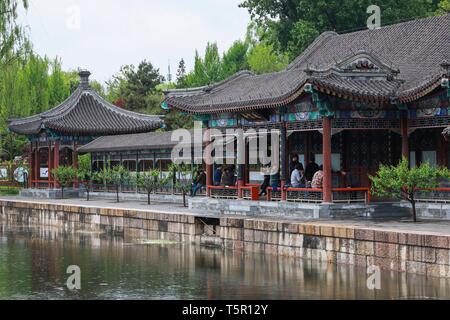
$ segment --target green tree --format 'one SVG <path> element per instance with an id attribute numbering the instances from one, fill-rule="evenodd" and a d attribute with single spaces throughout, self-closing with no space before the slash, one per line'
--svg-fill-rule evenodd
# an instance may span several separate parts
<path id="1" fill-rule="evenodd" d="M 121 186 L 126 182 L 130 181 L 131 174 L 128 170 L 121 165 L 111 168 L 105 168 L 98 173 L 98 179 L 102 181 L 106 184 L 112 184 L 116 191 L 116 201 L 120 203 L 120 199 L 119 195 Z"/>
<path id="2" fill-rule="evenodd" d="M 55 58 L 51 63 L 51 69 L 52 71 L 48 81 L 49 103 L 51 106 L 55 106 L 66 99 L 70 94 L 70 88 L 65 81 L 65 75 L 61 68 L 61 59 Z"/>
<path id="3" fill-rule="evenodd" d="M 440 14 L 445 14 L 450 12 L 450 0 L 441 0 L 439 3 L 437 12 L 435 13 Z"/>
<path id="4" fill-rule="evenodd" d="M 42 58 L 34 54 L 29 54 L 26 61 L 14 61 L 6 68 L 0 70 L 0 134 L 2 137 L 0 141 L 0 147 L 8 150 L 8 153 L 11 158 L 17 155 L 21 155 L 26 144 L 26 137 L 21 136 L 17 136 L 7 131 L 7 120 L 11 118 L 25 117 L 45 111 L 52 107 L 52 103 L 57 104 L 67 98 L 69 91 L 65 85 L 64 80 L 60 77 L 56 76 L 59 72 L 57 68 L 52 68 L 51 64 L 46 57 Z M 66 94 L 51 94 L 54 92 L 59 92 L 59 88 Z"/>
<path id="5" fill-rule="evenodd" d="M 408 200 L 411 204 L 412 208 L 412 213 L 414 222 L 417 222 L 416 205 L 416 193 L 421 189 L 426 189 L 437 188 L 441 179 L 450 179 L 450 172 L 447 168 L 433 167 L 427 162 L 422 164 L 418 167 L 409 167 L 408 159 L 404 158 L 397 166 L 387 166 L 381 165 L 376 175 L 377 176 L 368 176 L 372 182 L 372 191 L 374 195 L 381 196 L 395 197 L 401 200 L 404 199 Z"/>
<path id="6" fill-rule="evenodd" d="M 28 7 L 28 0 L 2 0 L 0 3 L 0 69 L 3 69 L 13 62 L 17 59 L 23 59 L 26 54 L 30 52 L 30 44 L 22 26 L 18 22 L 18 12 L 20 5 L 26 10 Z"/>
<path id="7" fill-rule="evenodd" d="M 249 48 L 249 42 L 239 40 L 234 42 L 232 46 L 224 53 L 222 60 L 222 77 L 227 78 L 240 71 L 248 69 L 247 55 Z"/>
<path id="8" fill-rule="evenodd" d="M 157 94 L 157 86 L 163 83 L 164 77 L 159 74 L 159 69 L 155 68 L 151 63 L 144 60 L 136 67 L 133 65 L 127 65 L 123 66 L 118 74 L 112 77 L 114 78 L 107 83 L 108 98 L 115 100 L 111 102 L 123 101 L 125 109 L 151 113 L 159 112 L 159 106 L 154 105 L 154 95 Z"/>
<path id="9" fill-rule="evenodd" d="M 165 176 L 161 178 L 160 172 L 157 170 L 152 170 L 148 172 L 143 172 L 137 175 L 137 184 L 139 188 L 142 188 L 146 190 L 147 194 L 147 202 L 149 206 L 150 204 L 150 200 L 151 200 L 150 196 L 152 192 L 153 192 L 159 188 L 167 184 L 167 182 L 171 179 L 170 175 Z"/>
<path id="10" fill-rule="evenodd" d="M 195 87 L 207 85 L 215 83 L 223 79 L 222 68 L 221 63 L 222 63 L 218 48 L 216 43 L 208 43 L 205 50 L 205 54 L 203 58 L 196 51 L 195 55 L 194 68 L 185 78 L 185 82 L 184 83 L 186 87 Z"/>
<path id="11" fill-rule="evenodd" d="M 61 199 L 65 198 L 64 197 L 64 189 L 68 187 L 73 184 L 76 174 L 76 170 L 72 167 L 61 166 L 57 168 L 56 168 L 51 171 L 51 173 L 56 182 L 60 185 L 61 189 Z"/>
<path id="12" fill-rule="evenodd" d="M 177 71 L 176 78 L 177 87 L 179 88 L 183 88 L 185 84 L 184 84 L 186 76 L 186 67 L 184 59 L 181 59 L 179 63 Z"/>
<path id="13" fill-rule="evenodd" d="M 251 71 L 260 74 L 279 71 L 286 67 L 288 63 L 287 57 L 278 55 L 275 51 L 271 45 L 258 44 L 250 50 L 248 57 L 248 63 L 250 67 Z"/>
<path id="14" fill-rule="evenodd" d="M 274 47 L 275 51 L 288 53 L 291 58 L 311 43 L 314 34 L 319 34 L 325 31 L 332 31 L 343 32 L 365 28 L 368 15 L 366 11 L 368 6 L 374 3 L 370 0 L 275 0 L 271 1 L 263 0 L 245 0 L 239 5 L 248 10 L 253 20 L 266 31 L 260 40 L 265 40 Z M 400 21 L 429 16 L 437 10 L 438 1 L 422 0 L 413 1 L 405 0 L 387 0 L 377 3 L 381 8 L 382 18 L 382 25 L 392 24 Z"/>
<path id="15" fill-rule="evenodd" d="M 174 173 L 175 188 L 182 191 L 183 201 L 183 206 L 186 207 L 187 205 L 186 200 L 186 196 L 188 192 L 190 192 L 192 185 L 192 173 L 191 166 L 184 163 L 178 164 L 172 164 L 169 169 L 170 171 Z"/>
<path id="16" fill-rule="evenodd" d="M 319 35 L 319 33 L 314 24 L 308 21 L 301 20 L 294 23 L 291 31 L 291 35 L 287 45 L 287 52 L 290 60 L 294 60 L 298 56 L 306 49 L 308 45 L 314 41 Z"/>
<path id="17" fill-rule="evenodd" d="M 78 164 L 77 175 L 78 181 L 82 184 L 86 191 L 87 201 L 91 200 L 90 199 L 90 193 L 92 190 L 94 182 L 100 181 L 97 173 L 92 171 L 91 164 L 91 154 L 87 154 L 78 156 Z"/>

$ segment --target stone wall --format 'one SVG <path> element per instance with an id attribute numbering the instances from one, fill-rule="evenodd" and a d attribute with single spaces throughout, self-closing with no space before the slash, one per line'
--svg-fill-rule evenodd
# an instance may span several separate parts
<path id="1" fill-rule="evenodd" d="M 266 221 L 258 219 L 243 219 L 221 218 L 221 236 L 224 240 L 224 245 L 229 248 L 245 249 L 249 251 L 270 253 L 330 262 L 364 266 L 376 265 L 382 269 L 403 272 L 408 272 L 443 277 L 450 277 L 449 241 L 450 237 L 430 234 L 387 231 L 365 228 L 343 226 L 317 222 L 301 223 Z"/>
<path id="2" fill-rule="evenodd" d="M 441 277 L 450 277 L 450 236 L 421 232 L 408 232 L 351 226 L 318 221 L 312 222 L 285 221 L 252 217 L 226 217 L 214 218 L 197 215 L 138 210 L 113 209 L 5 200 L 0 202 L 1 209 L 0 218 L 5 221 L 50 225 L 64 228 L 69 231 L 78 229 L 118 233 L 124 236 L 126 241 L 134 241 L 138 239 L 165 239 L 199 244 L 218 245 L 228 249 L 268 253 L 335 263 L 340 263 L 364 266 L 375 265 L 386 270 L 415 273 Z"/>
<path id="3" fill-rule="evenodd" d="M 357 203 L 335 203 L 331 204 L 313 203 L 280 202 L 239 200 L 231 199 L 215 199 L 203 197 L 199 198 L 189 198 L 189 207 L 193 210 L 215 212 L 224 215 L 255 216 L 280 217 L 286 218 L 293 217 L 297 219 L 338 218 L 392 218 L 409 217 L 411 214 L 409 209 L 399 202 L 389 203 L 375 203 L 371 204 Z"/>
<path id="4" fill-rule="evenodd" d="M 431 218 L 450 220 L 450 204 L 446 203 L 418 203 L 416 204 L 417 212 L 418 216 L 422 217 Z M 402 202 L 402 206 L 409 209 L 412 208 L 410 204 L 406 202 Z"/>
<path id="5" fill-rule="evenodd" d="M 292 217 L 310 219 L 314 218 L 325 217 L 329 215 L 328 208 L 320 204 L 297 203 L 287 202 L 254 201 L 245 200 L 224 199 L 202 198 L 189 198 L 189 207 L 194 210 L 216 212 L 223 215 L 268 216 L 277 216 Z"/>

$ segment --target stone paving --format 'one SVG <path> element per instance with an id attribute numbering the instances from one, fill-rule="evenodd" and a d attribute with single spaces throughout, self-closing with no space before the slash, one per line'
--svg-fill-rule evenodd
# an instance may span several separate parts
<path id="1" fill-rule="evenodd" d="M 270 221 L 285 222 L 299 221 L 313 223 L 318 226 L 326 226 L 333 225 L 345 227 L 349 227 L 366 228 L 376 230 L 404 232 L 444 235 L 450 235 L 450 221 L 425 218 L 421 218 L 420 222 L 414 223 L 409 219 L 387 219 L 379 220 L 357 219 L 336 219 L 322 218 L 310 219 L 290 217 L 268 216 L 264 216 L 259 219 Z M 42 203 L 61 204 L 88 207 L 92 207 L 116 209 L 128 209 L 140 211 L 148 211 L 172 214 L 180 214 L 193 215 L 201 217 L 224 217 L 227 215 L 223 215 L 210 211 L 189 209 L 180 204 L 154 202 L 150 205 L 144 202 L 130 201 L 123 201 L 118 203 L 112 200 L 95 199 L 88 202 L 83 199 L 38 199 L 16 196 L 1 196 L 0 200 L 8 200 L 38 203 Z M 251 219 L 260 218 L 256 216 L 248 217 L 236 215 L 232 215 L 233 218 Z"/>

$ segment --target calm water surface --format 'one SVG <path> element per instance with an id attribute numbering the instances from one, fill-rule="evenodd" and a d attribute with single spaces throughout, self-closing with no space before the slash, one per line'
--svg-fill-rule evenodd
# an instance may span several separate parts
<path id="1" fill-rule="evenodd" d="M 241 253 L 186 244 L 147 245 L 126 243 L 120 238 L 86 232 L 66 232 L 57 228 L 33 226 L 11 226 L 0 223 L 0 299 L 409 299 L 413 298 L 450 299 L 450 280 L 383 271 L 381 275 L 381 290 L 371 291 L 366 288 L 366 268 L 329 264 L 312 261 L 259 254 Z M 66 288 L 67 277 L 66 270 L 69 265 L 78 265 L 81 269 L 81 290 L 73 292 Z"/>

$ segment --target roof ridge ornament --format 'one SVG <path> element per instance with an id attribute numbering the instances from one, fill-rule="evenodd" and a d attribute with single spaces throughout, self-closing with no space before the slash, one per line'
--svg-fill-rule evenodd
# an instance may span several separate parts
<path id="1" fill-rule="evenodd" d="M 364 50 L 359 50 L 356 52 L 350 48 L 352 54 L 339 61 L 333 58 L 335 64 L 332 64 L 327 67 L 320 69 L 308 64 L 304 71 L 309 77 L 313 76 L 322 77 L 333 75 L 350 79 L 354 78 L 361 79 L 363 78 L 369 80 L 369 79 L 393 81 L 401 81 L 397 78 L 400 73 L 399 69 L 392 65 L 392 63 L 388 64 L 371 52 Z"/>
<path id="2" fill-rule="evenodd" d="M 444 59 L 440 65 L 445 71 L 445 76 L 448 78 L 450 78 L 450 62 L 446 59 Z"/>
<path id="3" fill-rule="evenodd" d="M 90 88 L 89 80 L 89 76 L 91 75 L 90 71 L 89 71 L 85 69 L 81 69 L 78 74 L 80 78 L 80 82 L 79 86 L 84 89 L 86 89 Z"/>
<path id="4" fill-rule="evenodd" d="M 441 66 L 445 71 L 445 72 L 441 80 L 441 86 L 446 89 L 447 89 L 447 96 L 450 100 L 450 63 L 449 61 L 445 59 L 441 64 Z"/>

